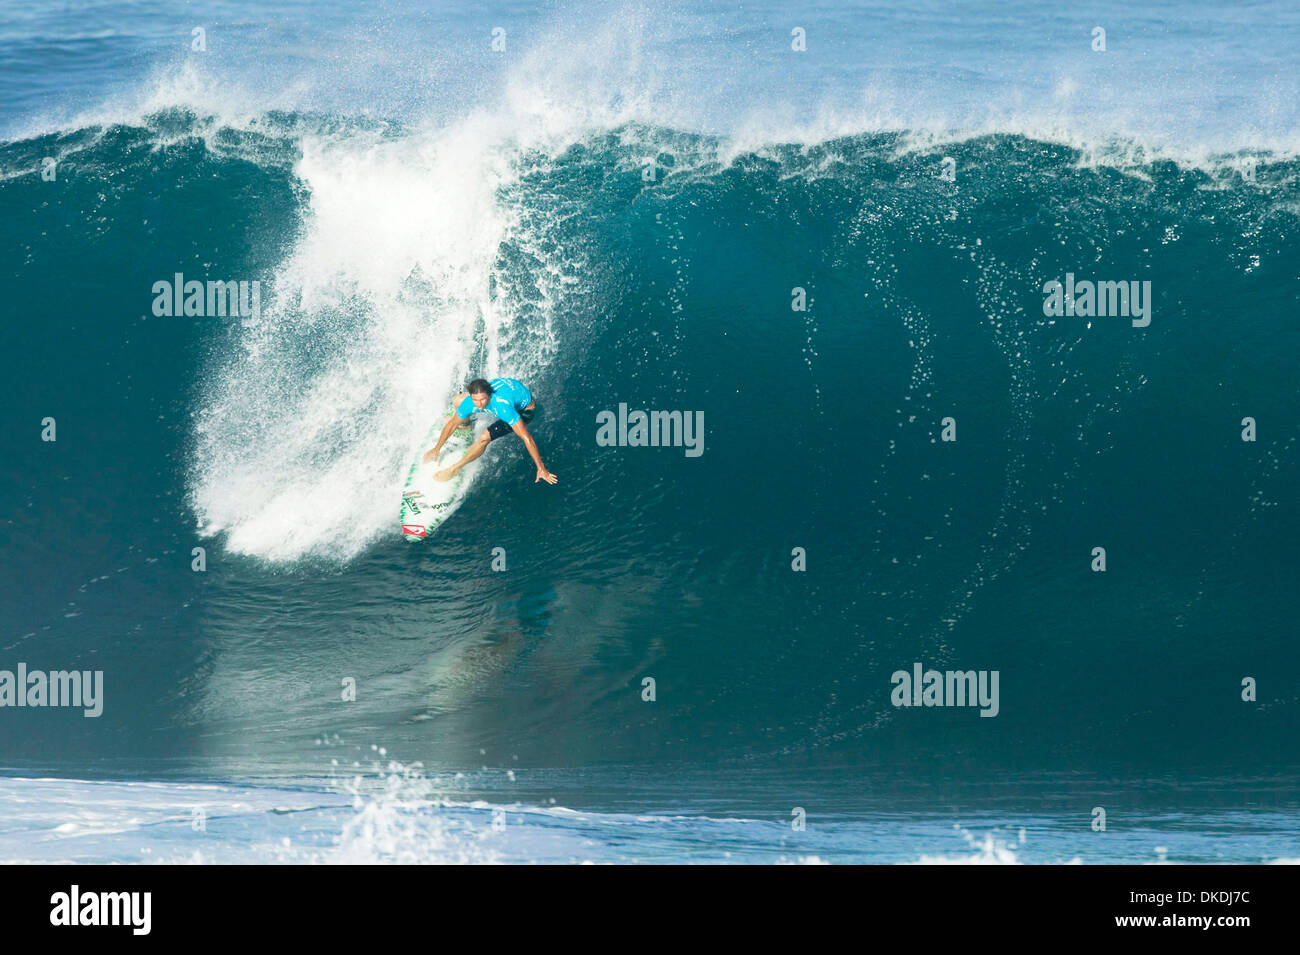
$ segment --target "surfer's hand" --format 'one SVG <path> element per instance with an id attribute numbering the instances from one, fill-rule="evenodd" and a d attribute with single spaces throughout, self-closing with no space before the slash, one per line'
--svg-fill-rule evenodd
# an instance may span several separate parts
<path id="1" fill-rule="evenodd" d="M 557 483 L 558 479 L 557 476 L 543 468 L 538 468 L 536 475 L 535 482 L 544 480 L 548 483 L 553 485 Z"/>

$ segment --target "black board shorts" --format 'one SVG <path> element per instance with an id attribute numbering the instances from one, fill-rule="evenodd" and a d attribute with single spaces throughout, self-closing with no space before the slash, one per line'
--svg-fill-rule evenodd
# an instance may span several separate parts
<path id="1" fill-rule="evenodd" d="M 498 419 L 487 428 L 489 436 L 489 442 L 493 441 L 508 434 L 512 434 L 513 430 L 511 426 Z M 537 410 L 536 404 L 533 409 L 520 412 L 520 418 L 526 424 L 530 424 L 535 415 Z"/>

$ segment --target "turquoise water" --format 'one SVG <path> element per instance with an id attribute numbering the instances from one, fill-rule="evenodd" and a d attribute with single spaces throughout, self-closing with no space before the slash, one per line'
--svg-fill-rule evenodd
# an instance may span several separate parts
<path id="1" fill-rule="evenodd" d="M 1297 858 L 1296 442 L 1297 191 L 1295 13 L 1281 5 L 1213 15 L 1190 3 L 1139 14 L 1114 3 L 1049 14 L 1027 5 L 820 6 L 799 24 L 774 7 L 725 14 L 691 3 L 644 8 L 381 8 L 218 5 L 193 23 L 138 4 L 99 3 L 72 19 L 36 9 L 0 29 L 0 266 L 5 282 L 0 669 L 102 669 L 105 712 L 0 708 L 1 858 L 96 861 L 199 860 L 1255 862 Z M 518 376 L 540 400 L 532 430 L 558 486 L 541 486 L 514 438 L 493 443 L 455 516 L 422 545 L 401 539 L 396 502 L 414 449 L 466 377 Z M 924 668 L 999 672 L 997 716 L 962 707 L 895 707 L 892 674 Z M 704 450 L 602 446 L 597 416 L 621 406 L 703 415 Z M 176 276 L 261 283 L 257 315 L 159 316 L 153 285 Z M 1149 325 L 1124 316 L 1044 315 L 1045 283 L 1075 280 L 1149 283 Z M 216 808 L 201 831 L 187 824 L 198 792 Z M 792 27 L 807 30 L 807 53 L 790 50 Z"/>

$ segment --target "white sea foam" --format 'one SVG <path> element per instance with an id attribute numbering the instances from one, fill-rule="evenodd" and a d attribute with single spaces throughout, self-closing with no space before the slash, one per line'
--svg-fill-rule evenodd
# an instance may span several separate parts
<path id="1" fill-rule="evenodd" d="M 385 529 L 395 530 L 397 497 L 416 444 L 468 375 L 535 372 L 527 355 L 501 355 L 503 329 L 512 321 L 511 302 L 491 294 L 498 247 L 518 225 L 497 197 L 513 178 L 518 132 L 491 117 L 475 116 L 451 130 L 414 132 L 392 140 L 364 131 L 306 136 L 294 171 L 308 195 L 300 237 L 269 283 L 274 297 L 259 323 L 246 324 L 203 397 L 196 424 L 198 437 L 191 496 L 205 532 L 226 531 L 230 550 L 286 561 L 308 554 L 347 559 Z M 477 345 L 486 348 L 486 366 L 470 364 Z"/>

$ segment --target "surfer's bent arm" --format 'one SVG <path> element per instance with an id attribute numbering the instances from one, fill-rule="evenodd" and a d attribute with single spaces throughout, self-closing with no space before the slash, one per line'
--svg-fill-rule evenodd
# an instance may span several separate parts
<path id="1" fill-rule="evenodd" d="M 469 419 L 460 417 L 454 412 L 466 395 L 462 394 L 455 399 L 452 415 L 444 426 L 435 447 L 424 455 L 424 460 L 436 459 L 446 441 L 456 429 L 469 423 Z"/>
<path id="2" fill-rule="evenodd" d="M 521 418 L 512 425 L 512 429 L 525 445 L 537 468 L 537 475 L 535 481 L 544 480 L 551 484 L 555 484 L 559 479 L 545 468 L 537 445 Z"/>

